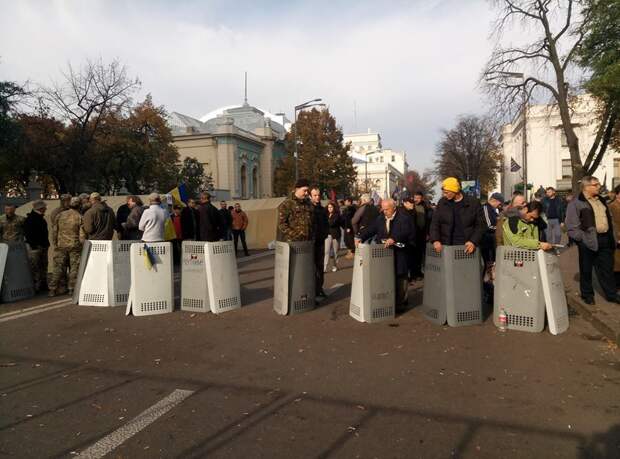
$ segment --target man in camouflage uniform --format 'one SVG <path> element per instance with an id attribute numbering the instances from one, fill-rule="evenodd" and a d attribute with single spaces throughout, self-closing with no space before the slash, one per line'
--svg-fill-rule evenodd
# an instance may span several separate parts
<path id="1" fill-rule="evenodd" d="M 6 243 L 9 242 L 24 242 L 24 229 L 25 217 L 19 216 L 15 214 L 16 206 L 12 204 L 6 204 L 4 210 L 4 215 L 0 216 L 0 242 Z"/>
<path id="2" fill-rule="evenodd" d="M 80 232 L 82 225 L 82 215 L 80 214 L 81 202 L 79 198 L 75 197 L 70 199 L 69 209 L 59 214 L 52 234 L 54 248 L 52 281 L 50 283 L 50 290 L 49 295 L 54 296 L 60 293 L 58 289 L 60 279 L 65 275 L 67 268 L 69 269 L 68 284 L 68 293 L 72 296 L 77 278 L 83 241 L 80 236 Z"/>
<path id="3" fill-rule="evenodd" d="M 49 219 L 52 225 L 54 225 L 56 219 L 61 212 L 69 209 L 70 200 L 73 197 L 69 194 L 61 194 L 60 199 L 59 206 L 53 209 L 50 214 Z"/>
<path id="4" fill-rule="evenodd" d="M 313 208 L 308 198 L 309 188 L 309 182 L 305 179 L 299 179 L 295 185 L 295 189 L 291 196 L 279 205 L 278 210 L 278 223 L 277 240 L 283 242 L 306 241 L 313 240 Z"/>

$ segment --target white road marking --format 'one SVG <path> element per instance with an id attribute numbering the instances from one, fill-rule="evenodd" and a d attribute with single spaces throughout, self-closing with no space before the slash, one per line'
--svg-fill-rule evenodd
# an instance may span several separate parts
<path id="1" fill-rule="evenodd" d="M 145 428 L 179 404 L 194 393 L 194 391 L 177 389 L 169 395 L 146 410 L 141 413 L 129 422 L 115 431 L 106 436 L 76 456 L 79 459 L 98 459 L 103 457 L 112 451 L 133 436 Z"/>
<path id="2" fill-rule="evenodd" d="M 67 299 L 60 303 L 56 302 L 33 307 L 15 312 L 7 313 L 0 316 L 0 323 L 18 319 L 32 315 L 41 313 L 57 309 L 68 306 L 72 304 L 72 299 Z"/>
<path id="3" fill-rule="evenodd" d="M 49 302 L 39 305 L 27 308 L 18 309 L 4 314 L 0 314 L 0 317 L 8 317 L 8 316 L 20 314 L 20 313 L 29 311 L 48 307 L 54 305 L 66 302 L 69 299 L 65 298 L 60 300 Z"/>

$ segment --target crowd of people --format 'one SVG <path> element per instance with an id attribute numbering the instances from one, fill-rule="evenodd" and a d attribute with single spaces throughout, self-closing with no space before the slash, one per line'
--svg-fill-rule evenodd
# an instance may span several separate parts
<path id="1" fill-rule="evenodd" d="M 66 194 L 60 196 L 60 205 L 49 214 L 50 227 L 45 217 L 47 206 L 43 200 L 34 201 L 32 211 L 25 217 L 16 214 L 16 205 L 7 204 L 4 209 L 4 215 L 0 216 L 0 242 L 26 242 L 35 292 L 48 290 L 49 297 L 73 292 L 77 278 L 83 245 L 86 240 L 110 241 L 116 236 L 119 240 L 132 240 L 150 242 L 172 241 L 175 262 L 179 263 L 182 240 L 210 241 L 233 240 L 236 252 L 240 238 L 244 254 L 248 255 L 245 233 L 249 219 L 238 203 L 228 208 L 223 200 L 218 211 L 211 202 L 211 195 L 206 192 L 200 194 L 199 203 L 189 198 L 186 206 L 164 204 L 159 194 L 151 193 L 148 197 L 148 204 L 144 204 L 139 196 L 127 195 L 126 202 L 115 211 L 104 201 L 98 192 L 73 196 Z M 173 237 L 166 237 L 166 224 L 170 219 L 174 232 Z M 51 249 L 53 265 L 48 277 L 48 258 Z"/>
<path id="2" fill-rule="evenodd" d="M 459 180 L 451 176 L 442 182 L 442 196 L 436 205 L 429 203 L 422 192 L 401 193 L 398 200 L 385 199 L 374 202 L 370 195 L 364 193 L 358 201 L 350 197 L 322 205 L 322 191 L 305 179 L 298 180 L 292 193 L 278 208 L 277 239 L 284 242 L 313 241 L 317 298 L 324 297 L 324 272 L 338 271 L 340 248 L 347 248 L 346 258 L 352 258 L 359 243 L 373 240 L 394 250 L 397 310 L 406 309 L 408 284 L 422 279 L 426 247 L 429 243 L 433 250 L 441 252 L 444 246 L 463 246 L 467 254 L 479 249 L 485 264 L 483 279 L 486 302 L 492 303 L 496 247 L 501 245 L 530 250 L 550 250 L 561 245 L 566 232 L 567 244 L 578 246 L 581 296 L 586 303 L 595 304 L 591 273 L 595 273 L 607 301 L 620 304 L 617 288 L 620 279 L 620 185 L 611 193 L 601 196 L 601 183 L 594 177 L 588 176 L 581 179 L 581 193 L 560 198 L 553 187 L 537 191 L 529 203 L 521 192 L 515 192 L 507 202 L 500 193 L 492 193 L 483 206 L 477 198 L 463 193 Z M 159 193 L 150 194 L 146 205 L 139 196 L 129 195 L 116 212 L 96 192 L 73 197 L 64 193 L 60 198 L 60 205 L 49 214 L 50 230 L 46 218 L 47 203 L 40 200 L 33 203 L 31 212 L 25 217 L 17 215 L 15 205 L 6 205 L 0 220 L 0 242 L 26 242 L 34 286 L 36 292 L 48 289 L 50 296 L 74 291 L 84 240 L 112 240 L 116 232 L 117 239 L 150 242 L 173 240 L 175 262 L 179 262 L 182 240 L 210 241 L 233 240 L 236 253 L 240 239 L 244 255 L 248 255 L 245 233 L 249 220 L 239 203 L 229 207 L 223 200 L 216 209 L 208 192 L 200 193 L 198 200 L 190 198 L 185 206 L 163 204 Z M 48 256 L 51 248 L 53 267 L 48 280 Z M 166 234 L 166 226 L 171 221 L 174 232 L 171 238 Z"/>
<path id="3" fill-rule="evenodd" d="M 502 245 L 528 250 L 551 250 L 561 246 L 565 232 L 568 244 L 578 245 L 581 295 L 585 303 L 593 304 L 592 271 L 596 272 L 607 301 L 620 303 L 615 280 L 620 281 L 620 252 L 615 249 L 620 239 L 620 186 L 606 198 L 599 196 L 600 182 L 594 177 L 584 177 L 581 182 L 582 191 L 575 200 L 571 194 L 562 199 L 552 186 L 535 193 L 529 203 L 521 192 L 515 192 L 508 201 L 499 193 L 492 193 L 483 206 L 478 198 L 463 193 L 459 180 L 449 176 L 442 183 L 442 196 L 436 205 L 429 203 L 422 192 L 402 193 L 399 200 L 385 199 L 376 202 L 366 193 L 357 202 L 352 198 L 329 202 L 325 208 L 321 203 L 321 191 L 305 179 L 298 180 L 292 193 L 279 207 L 278 240 L 286 242 L 313 241 L 316 272 L 316 297 L 324 297 L 323 278 L 325 272 L 338 270 L 338 249 L 346 247 L 346 258 L 353 258 L 358 243 L 374 241 L 394 250 L 396 310 L 404 310 L 408 303 L 407 292 L 409 283 L 422 279 L 426 246 L 430 243 L 434 251 L 441 252 L 444 246 L 463 246 L 467 254 L 479 249 L 485 266 L 483 277 L 485 302 L 492 304 L 496 247 Z"/>

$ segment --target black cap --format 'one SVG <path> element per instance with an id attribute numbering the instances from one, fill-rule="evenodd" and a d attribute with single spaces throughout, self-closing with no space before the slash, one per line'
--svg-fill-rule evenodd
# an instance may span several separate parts
<path id="1" fill-rule="evenodd" d="M 309 187 L 310 185 L 309 181 L 308 180 L 304 178 L 301 178 L 297 180 L 295 184 L 295 188 Z"/>

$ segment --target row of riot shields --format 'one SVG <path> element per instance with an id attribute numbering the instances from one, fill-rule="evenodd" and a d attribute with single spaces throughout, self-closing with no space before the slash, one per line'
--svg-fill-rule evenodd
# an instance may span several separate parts
<path id="1" fill-rule="evenodd" d="M 174 312 L 174 277 L 172 247 L 171 242 L 149 243 L 134 241 L 88 241 L 84 244 L 73 302 L 85 306 L 113 306 L 126 305 L 126 312 L 136 316 L 153 315 Z M 240 287 L 234 248 L 231 241 L 208 242 L 184 241 L 182 245 L 181 288 L 181 309 L 196 312 L 208 312 L 221 313 L 241 307 Z"/>
<path id="2" fill-rule="evenodd" d="M 568 329 L 568 311 L 558 256 L 553 253 L 500 246 L 496 253 L 493 321 L 498 327 L 500 313 L 506 314 L 506 327 L 510 329 L 533 332 L 541 332 L 547 319 L 549 330 L 552 334 L 560 334 Z M 482 323 L 482 263 L 478 249 L 473 254 L 467 254 L 463 246 L 444 246 L 441 252 L 436 252 L 429 243 L 426 248 L 424 294 L 422 310 L 425 317 L 432 322 L 441 325 L 460 326 Z"/>

